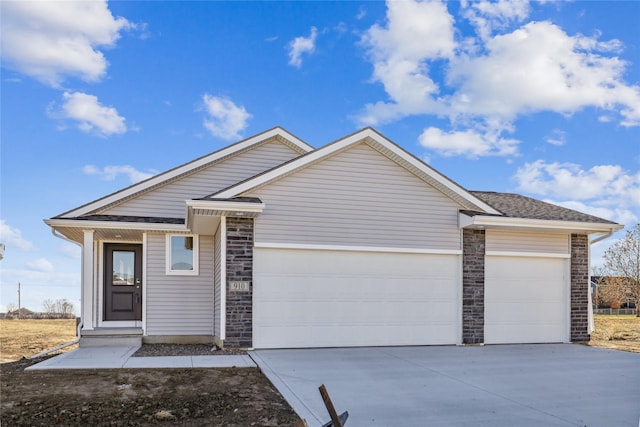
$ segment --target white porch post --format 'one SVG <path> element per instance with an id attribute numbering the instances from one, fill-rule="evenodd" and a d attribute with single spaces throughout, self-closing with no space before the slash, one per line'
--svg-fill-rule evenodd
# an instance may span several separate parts
<path id="1" fill-rule="evenodd" d="M 94 275 L 94 230 L 83 230 L 84 236 L 82 255 L 82 277 L 81 292 L 82 304 L 81 311 L 83 325 L 82 330 L 90 330 L 94 329 Z"/>

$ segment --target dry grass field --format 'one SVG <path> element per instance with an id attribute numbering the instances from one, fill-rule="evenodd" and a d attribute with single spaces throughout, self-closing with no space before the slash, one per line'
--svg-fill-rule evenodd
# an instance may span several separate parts
<path id="1" fill-rule="evenodd" d="M 640 318 L 633 315 L 623 315 L 619 316 L 607 315 L 595 315 L 595 322 L 596 329 L 592 334 L 589 345 L 593 346 L 640 353 Z"/>
<path id="2" fill-rule="evenodd" d="M 4 363 L 21 359 L 24 356 L 32 356 L 41 352 L 69 342 L 76 338 L 76 323 L 75 319 L 0 319 L 0 363 Z M 67 351 L 76 347 L 76 346 L 64 348 L 62 351 Z"/>

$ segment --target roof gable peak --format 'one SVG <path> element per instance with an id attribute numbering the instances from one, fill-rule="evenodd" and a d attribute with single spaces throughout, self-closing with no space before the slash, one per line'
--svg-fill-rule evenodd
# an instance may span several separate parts
<path id="1" fill-rule="evenodd" d="M 81 206 L 57 215 L 56 218 L 71 218 L 89 214 L 129 199 L 185 176 L 235 155 L 271 141 L 277 141 L 287 146 L 301 155 L 314 150 L 314 148 L 280 126 L 276 126 L 270 129 L 205 155 L 139 182 Z"/>
<path id="2" fill-rule="evenodd" d="M 212 196 L 226 198 L 234 197 L 281 178 L 347 149 L 361 143 L 365 143 L 380 153 L 403 167 L 426 182 L 430 184 L 464 207 L 470 209 L 474 209 L 493 214 L 501 214 L 497 210 L 469 192 L 458 184 L 437 171 L 387 138 L 372 127 L 366 127 L 268 171 L 220 191 Z"/>

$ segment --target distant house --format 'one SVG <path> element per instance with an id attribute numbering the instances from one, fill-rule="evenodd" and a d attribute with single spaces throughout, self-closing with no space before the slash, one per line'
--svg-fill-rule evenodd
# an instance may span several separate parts
<path id="1" fill-rule="evenodd" d="M 622 228 L 620 224 L 516 194 L 467 190 L 369 127 L 316 150 L 282 128 L 277 127 L 46 220 L 58 236 L 82 244 L 82 345 L 130 342 L 214 342 L 221 346 L 257 348 L 561 342 L 589 340 L 589 236 L 603 238 Z"/>
<path id="2" fill-rule="evenodd" d="M 634 286 L 634 282 L 631 278 L 616 276 L 591 276 L 590 281 L 592 297 L 594 308 L 612 308 L 616 309 L 621 308 L 625 309 L 630 308 L 636 308 L 635 294 L 632 289 Z"/>

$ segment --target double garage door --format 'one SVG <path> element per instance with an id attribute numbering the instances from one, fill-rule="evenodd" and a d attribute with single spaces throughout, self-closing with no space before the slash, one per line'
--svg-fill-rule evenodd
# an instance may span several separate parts
<path id="1" fill-rule="evenodd" d="M 278 348 L 455 344 L 461 341 L 460 255 L 446 255 L 256 248 L 254 255 L 254 317 L 253 338 L 255 348 Z M 566 259 L 487 256 L 485 267 L 485 343 L 566 342 Z"/>
<path id="2" fill-rule="evenodd" d="M 460 316 L 458 294 L 459 256 L 312 250 L 297 250 L 256 248 L 254 255 L 254 347 L 262 348 L 453 344 L 458 341 Z"/>

